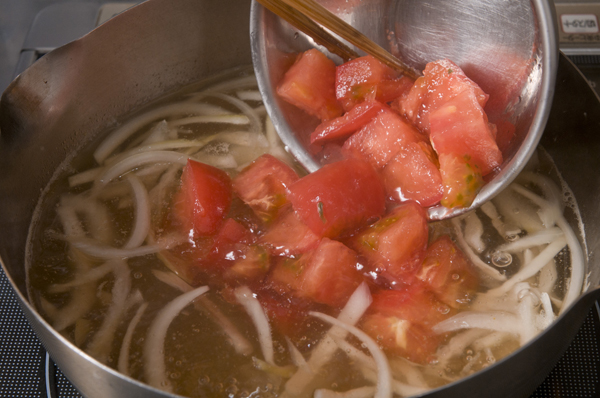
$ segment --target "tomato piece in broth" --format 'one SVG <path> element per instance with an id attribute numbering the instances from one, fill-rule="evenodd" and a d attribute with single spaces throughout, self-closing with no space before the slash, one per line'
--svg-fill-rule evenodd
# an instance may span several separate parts
<path id="1" fill-rule="evenodd" d="M 340 116 L 343 110 L 336 98 L 335 89 L 336 65 L 322 53 L 314 48 L 299 55 L 296 61 L 286 73 L 282 81 L 277 88 L 277 93 L 288 102 L 324 121 Z"/>
<path id="2" fill-rule="evenodd" d="M 270 223 L 277 217 L 281 209 L 288 203 L 287 194 L 287 189 L 291 184 L 299 179 L 297 173 L 289 166 L 280 160 L 269 154 L 266 154 L 261 156 L 244 169 L 242 172 L 233 179 L 233 187 L 236 194 L 247 204 L 253 209 L 256 214 L 263 222 Z"/>
<path id="3" fill-rule="evenodd" d="M 184 169 L 181 179 L 181 186 L 173 201 L 175 215 L 187 229 L 193 229 L 195 235 L 211 235 L 218 231 L 223 223 L 232 203 L 233 192 L 231 179 L 226 172 L 209 165 L 189 159 Z"/>
<path id="4" fill-rule="evenodd" d="M 408 201 L 399 205 L 383 218 L 361 232 L 353 239 L 357 251 L 367 259 L 369 268 L 374 271 L 382 274 L 393 281 L 405 282 L 412 280 L 423 260 L 427 247 L 429 233 L 425 211 L 420 205 L 413 201 Z"/>
<path id="5" fill-rule="evenodd" d="M 435 241 L 428 247 L 425 259 L 421 269 L 417 276 L 421 280 L 426 283 L 430 290 L 435 293 L 438 299 L 453 308 L 460 308 L 466 306 L 470 301 L 476 290 L 479 285 L 479 281 L 477 273 L 473 266 L 458 247 L 452 241 L 448 235 L 443 235 Z"/>
<path id="6" fill-rule="evenodd" d="M 286 206 L 282 213 L 271 225 L 263 235 L 259 238 L 259 242 L 269 248 L 271 253 L 278 256 L 291 256 L 301 254 L 316 247 L 320 241 L 320 237 L 315 234 L 298 216 L 290 206 Z"/>
<path id="7" fill-rule="evenodd" d="M 373 302 L 370 307 L 362 322 L 362 327 L 364 331 L 379 341 L 387 351 L 402 356 L 419 363 L 426 363 L 434 354 L 443 337 L 435 334 L 431 331 L 431 327 L 454 314 L 452 309 L 438 300 L 434 294 L 428 290 L 426 285 L 416 280 L 413 284 L 396 290 L 386 290 L 378 292 L 373 295 Z"/>
<path id="8" fill-rule="evenodd" d="M 385 195 L 383 186 L 377 173 L 368 163 L 358 159 L 350 158 L 324 166 L 320 169 L 302 178 L 290 186 L 289 198 L 295 211 L 299 217 L 317 236 L 333 238 L 353 232 L 370 221 L 382 215 L 385 211 Z"/>

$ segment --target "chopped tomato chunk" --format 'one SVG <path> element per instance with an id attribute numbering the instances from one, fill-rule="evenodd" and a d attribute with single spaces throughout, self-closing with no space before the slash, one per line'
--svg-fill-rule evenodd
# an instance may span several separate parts
<path id="1" fill-rule="evenodd" d="M 372 100 L 377 99 L 378 91 L 378 87 L 382 81 L 394 80 L 398 77 L 398 73 L 392 69 L 371 56 L 367 55 L 350 61 L 341 65 L 336 68 L 336 81 L 335 85 L 336 97 L 346 111 L 350 110 L 357 104 L 365 100 Z M 381 92 L 380 97 L 384 94 Z"/>
<path id="2" fill-rule="evenodd" d="M 452 241 L 448 235 L 443 235 L 435 241 L 428 247 L 425 259 L 422 268 L 417 277 L 428 285 L 429 289 L 436 294 L 438 299 L 451 307 L 456 308 L 463 307 L 470 302 L 471 298 L 478 286 L 479 282 L 476 271 L 461 251 Z"/>
<path id="3" fill-rule="evenodd" d="M 446 102 L 429 115 L 430 129 L 430 137 L 432 145 L 438 154 L 453 154 L 463 156 L 469 156 L 472 163 L 477 166 L 484 177 L 502 164 L 502 155 L 493 136 L 485 113 L 479 104 L 472 90 L 465 90 Z"/>
<path id="4" fill-rule="evenodd" d="M 444 194 L 440 204 L 448 208 L 461 207 L 468 207 L 473 201 L 484 183 L 481 173 L 476 165 L 474 165 L 466 155 L 461 157 L 453 154 L 442 154 L 439 156 L 440 170 L 444 187 Z"/>
<path id="5" fill-rule="evenodd" d="M 369 221 L 382 215 L 385 210 L 385 195 L 383 186 L 376 171 L 367 163 L 361 160 L 350 158 L 326 165 L 317 171 L 302 178 L 290 186 L 289 198 L 295 211 L 303 222 L 319 237 L 328 237 L 332 238 L 352 232 Z"/>
<path id="6" fill-rule="evenodd" d="M 382 111 L 372 120 L 359 131 L 352 135 L 343 145 L 343 149 L 354 155 L 366 160 L 370 162 L 373 167 L 380 169 L 384 167 L 398 152 L 403 146 L 410 142 L 416 142 L 423 139 L 419 132 L 406 122 L 397 114 L 390 110 Z"/>
<path id="7" fill-rule="evenodd" d="M 188 159 L 181 178 L 181 187 L 174 199 L 174 210 L 177 217 L 187 229 L 192 229 L 196 235 L 207 235 L 214 234 L 220 228 L 231 205 L 233 192 L 231 180 L 227 173 L 209 165 Z"/>
<path id="8" fill-rule="evenodd" d="M 311 144 L 321 145 L 328 142 L 346 138 L 369 122 L 382 110 L 388 107 L 379 101 L 366 101 L 356 105 L 342 116 L 322 123 L 315 130 L 311 135 Z"/>
<path id="9" fill-rule="evenodd" d="M 393 108 L 400 110 L 410 121 L 422 131 L 429 132 L 429 115 L 451 99 L 465 91 L 469 91 L 482 109 L 485 105 L 489 96 L 474 82 L 466 76 L 458 66 L 450 60 L 444 59 L 428 63 L 423 73 L 423 77 L 419 78 L 409 92 L 399 99 L 398 103 L 394 104 Z"/>
<path id="10" fill-rule="evenodd" d="M 306 253 L 298 259 L 287 259 L 278 263 L 271 274 L 271 279 L 290 288 L 296 295 L 308 298 L 316 302 L 334 307 L 343 305 L 364 279 L 357 269 L 358 258 L 355 252 L 340 242 L 324 238 L 316 249 Z"/>
<path id="11" fill-rule="evenodd" d="M 403 357 L 415 363 L 425 364 L 432 360 L 439 346 L 443 340 L 443 337 L 434 333 L 428 328 L 394 316 L 385 316 L 381 314 L 374 314 L 370 315 L 366 315 L 362 323 L 362 329 L 380 344 L 386 352 Z"/>
<path id="12" fill-rule="evenodd" d="M 396 201 L 414 200 L 424 207 L 430 206 L 439 202 L 443 195 L 444 188 L 442 184 L 442 178 L 437 165 L 435 164 L 436 158 L 432 148 L 426 142 L 422 141 L 417 143 L 413 142 L 408 143 L 399 151 L 397 155 L 388 162 L 382 172 L 386 192 Z"/>
<path id="13" fill-rule="evenodd" d="M 428 226 L 425 211 L 415 201 L 409 201 L 401 204 L 395 208 L 387 215 L 360 233 L 356 238 L 356 251 L 365 256 L 373 270 L 381 272 L 390 279 L 403 281 L 414 276 L 422 262 L 426 251 L 428 239 Z"/>
<path id="14" fill-rule="evenodd" d="M 377 87 L 377 93 L 376 100 L 386 103 L 390 102 L 402 96 L 410 90 L 415 81 L 405 76 L 400 77 L 400 78 L 392 80 L 384 80 L 379 83 Z"/>
<path id="15" fill-rule="evenodd" d="M 438 300 L 434 294 L 428 290 L 425 284 L 415 281 L 415 283 L 398 290 L 384 290 L 373 295 L 373 301 L 362 323 L 362 327 L 364 331 L 378 340 L 384 347 L 388 351 L 407 358 L 415 362 L 424 363 L 431 359 L 443 338 L 434 334 L 430 328 L 453 314 L 453 310 Z"/>
<path id="16" fill-rule="evenodd" d="M 298 59 L 286 73 L 276 92 L 285 100 L 322 120 L 328 120 L 340 116 L 343 111 L 341 106 L 336 99 L 335 88 L 336 65 L 322 53 L 314 48 L 299 55 Z"/>
<path id="17" fill-rule="evenodd" d="M 291 167 L 269 154 L 266 154 L 261 156 L 248 166 L 237 176 L 233 180 L 233 188 L 236 194 L 247 204 L 252 208 L 258 217 L 265 222 L 269 223 L 276 218 L 281 208 L 288 203 L 287 196 L 287 188 L 294 182 L 299 179 L 298 175 Z"/>
<path id="18" fill-rule="evenodd" d="M 318 246 L 320 239 L 295 213 L 290 206 L 286 206 L 283 212 L 259 239 L 260 243 L 268 247 L 271 253 L 275 255 L 285 255 L 287 256 L 300 254 Z"/>

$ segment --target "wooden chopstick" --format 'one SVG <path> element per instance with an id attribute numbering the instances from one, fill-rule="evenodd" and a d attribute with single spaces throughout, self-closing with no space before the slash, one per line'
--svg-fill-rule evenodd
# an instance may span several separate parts
<path id="1" fill-rule="evenodd" d="M 312 20 L 290 6 L 279 0 L 256 0 L 261 4 L 272 12 L 312 38 L 314 41 L 323 46 L 330 52 L 339 56 L 345 62 L 360 57 L 356 52 L 337 39 Z"/>
<path id="2" fill-rule="evenodd" d="M 324 31 L 317 23 L 341 37 L 366 53 L 371 55 L 385 64 L 411 78 L 416 79 L 420 74 L 364 35 L 313 0 L 256 0 L 267 8 L 290 23 L 298 29 L 310 36 L 318 43 L 326 47 L 329 51 L 338 55 L 345 61 L 353 53 L 349 59 L 358 58 L 357 54 L 342 43 L 335 37 Z M 315 31 L 321 31 L 325 33 L 317 36 L 312 36 Z M 340 55 L 337 50 L 343 48 L 348 50 L 339 50 L 345 55 Z M 310 30 L 303 30 L 304 26 L 309 26 Z"/>

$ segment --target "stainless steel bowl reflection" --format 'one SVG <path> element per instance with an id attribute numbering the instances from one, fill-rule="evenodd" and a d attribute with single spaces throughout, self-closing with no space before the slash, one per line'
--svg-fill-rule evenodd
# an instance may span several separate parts
<path id="1" fill-rule="evenodd" d="M 500 170 L 478 195 L 471 208 L 476 208 L 509 184 L 521 170 L 539 141 L 548 117 L 553 97 L 558 56 L 553 5 L 545 0 L 467 0 L 376 0 L 364 1 L 322 0 L 320 3 L 416 70 L 423 70 L 427 62 L 447 57 L 455 62 L 491 96 L 486 109 L 500 109 L 489 115 L 491 123 L 498 120 L 509 121 L 516 126 L 516 134 L 510 145 L 504 152 L 504 161 Z M 290 152 L 311 172 L 316 170 L 325 162 L 307 152 L 308 137 L 319 121 L 280 99 L 275 92 L 276 86 L 289 66 L 292 55 L 317 46 L 311 39 L 255 2 L 251 11 L 251 33 L 253 60 L 261 92 L 275 127 Z M 441 206 L 435 206 L 428 209 L 429 218 L 434 220 L 462 214 L 470 209 L 465 208 L 447 209 Z M 322 51 L 339 63 L 341 60 L 321 47 Z"/>

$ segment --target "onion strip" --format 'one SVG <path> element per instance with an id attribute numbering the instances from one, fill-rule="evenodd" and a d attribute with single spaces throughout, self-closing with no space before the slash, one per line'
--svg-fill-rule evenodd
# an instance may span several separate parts
<path id="1" fill-rule="evenodd" d="M 131 343 L 134 331 L 149 303 L 143 302 L 138 308 L 134 316 L 131 320 L 126 330 L 126 332 L 123 338 L 120 350 L 117 369 L 121 373 L 125 375 L 129 376 L 129 355 Z"/>
<path id="2" fill-rule="evenodd" d="M 270 364 L 275 366 L 273 344 L 269 322 L 267 317 L 261 305 L 252 292 L 247 286 L 240 286 L 234 290 L 234 294 L 237 300 L 245 309 L 252 320 L 258 332 L 258 338 L 265 361 Z"/>
<path id="3" fill-rule="evenodd" d="M 164 347 L 167 331 L 171 323 L 178 314 L 195 299 L 209 290 L 208 286 L 202 286 L 186 293 L 181 294 L 162 308 L 153 321 L 148 330 L 145 341 L 143 354 L 144 358 L 144 370 L 146 382 L 152 386 L 167 391 L 171 391 L 171 387 L 166 370 L 164 354 Z"/>
<path id="4" fill-rule="evenodd" d="M 370 352 L 376 364 L 378 376 L 377 385 L 377 390 L 374 396 L 376 398 L 392 397 L 392 381 L 391 372 L 387 358 L 376 342 L 364 332 L 354 326 L 344 323 L 333 317 L 322 313 L 312 311 L 308 314 L 333 325 L 343 329 L 352 334 L 364 344 Z"/>
<path id="5" fill-rule="evenodd" d="M 98 146 L 93 155 L 98 163 L 102 164 L 115 149 L 124 142 L 139 129 L 145 125 L 155 120 L 164 118 L 175 115 L 202 114 L 203 108 L 201 104 L 190 102 L 180 102 L 164 106 L 143 114 L 130 120 L 117 129 L 112 133 Z"/>
<path id="6" fill-rule="evenodd" d="M 124 159 L 115 164 L 103 172 L 96 180 L 97 183 L 100 187 L 106 185 L 107 183 L 131 170 L 147 164 L 162 163 L 174 163 L 184 165 L 187 163 L 189 156 L 175 151 L 149 151 L 135 154 Z"/>

